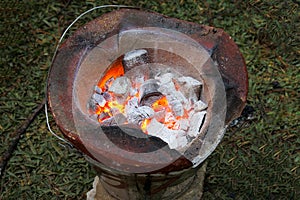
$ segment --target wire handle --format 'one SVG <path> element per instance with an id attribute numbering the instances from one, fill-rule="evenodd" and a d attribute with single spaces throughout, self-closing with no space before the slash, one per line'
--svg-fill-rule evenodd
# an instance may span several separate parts
<path id="1" fill-rule="evenodd" d="M 62 41 L 66 34 L 69 30 L 80 18 L 89 13 L 95 10 L 105 8 L 138 8 L 138 7 L 122 5 L 104 5 L 102 6 L 97 6 L 86 11 L 79 15 L 66 29 L 62 34 L 59 40 L 55 50 L 54 54 L 52 58 L 51 63 L 53 63 L 59 47 Z M 47 102 L 47 98 L 46 96 L 45 110 L 46 121 L 47 127 L 50 133 L 58 139 L 64 143 L 69 145 L 69 146 L 73 148 L 73 146 L 72 144 L 56 134 L 51 128 L 49 121 L 48 111 Z M 47 96 L 47 85 L 46 87 L 46 94 Z M 49 78 L 49 74 L 48 72 L 48 76 L 47 80 Z M 61 144 L 59 144 L 63 146 L 65 145 Z"/>

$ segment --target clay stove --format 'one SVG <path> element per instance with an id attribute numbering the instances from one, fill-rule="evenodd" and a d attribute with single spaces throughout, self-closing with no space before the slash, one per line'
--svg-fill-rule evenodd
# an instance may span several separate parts
<path id="1" fill-rule="evenodd" d="M 243 58 L 234 42 L 222 30 L 166 17 L 159 14 L 130 9 L 122 9 L 104 15 L 90 22 L 82 27 L 60 47 L 52 65 L 48 81 L 48 97 L 51 110 L 57 123 L 65 137 L 77 148 L 84 153 L 99 174 L 103 187 L 116 199 L 166 199 L 180 196 L 183 190 L 170 194 L 166 192 L 168 187 L 184 183 L 183 187 L 189 187 L 185 180 L 193 176 L 206 158 L 210 155 L 220 141 L 229 122 L 240 114 L 245 104 L 247 92 L 247 74 Z"/>

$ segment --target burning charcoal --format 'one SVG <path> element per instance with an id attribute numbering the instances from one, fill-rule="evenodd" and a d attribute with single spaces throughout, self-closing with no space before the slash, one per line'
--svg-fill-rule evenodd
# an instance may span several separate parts
<path id="1" fill-rule="evenodd" d="M 105 98 L 101 95 L 97 93 L 95 93 L 92 95 L 92 99 L 96 101 L 95 102 L 101 106 L 102 108 L 106 103 L 106 102 Z"/>
<path id="2" fill-rule="evenodd" d="M 109 91 L 114 93 L 116 96 L 118 100 L 118 102 L 123 103 L 123 101 L 125 101 L 129 93 L 131 87 L 131 83 L 129 79 L 128 78 L 123 76 L 124 77 L 119 77 L 114 81 L 109 89 Z"/>
<path id="3" fill-rule="evenodd" d="M 95 92 L 99 94 L 103 93 L 102 92 L 102 89 L 97 86 L 95 86 L 94 89 Z"/>
<path id="4" fill-rule="evenodd" d="M 174 91 L 174 93 L 173 93 L 179 101 L 183 104 L 187 104 L 188 102 L 188 101 L 184 95 L 183 96 L 182 92 L 178 91 Z"/>
<path id="5" fill-rule="evenodd" d="M 156 111 L 154 115 L 154 118 L 159 121 L 164 121 L 165 117 L 165 113 L 166 113 L 165 109 L 161 109 L 157 111 Z M 163 105 L 162 108 L 164 108 Z"/>
<path id="6" fill-rule="evenodd" d="M 180 130 L 187 131 L 189 128 L 189 121 L 186 119 L 181 119 L 180 118 L 179 123 Z"/>
<path id="7" fill-rule="evenodd" d="M 138 107 L 138 98 L 136 97 L 131 98 L 129 101 L 128 100 L 126 107 L 125 105 L 125 109 L 133 109 Z"/>
<path id="8" fill-rule="evenodd" d="M 129 96 L 130 95 L 131 96 L 135 96 L 138 92 L 139 91 L 135 88 L 130 88 Z"/>
<path id="9" fill-rule="evenodd" d="M 119 108 L 110 108 L 109 110 L 112 115 L 116 115 L 121 113 L 120 112 Z"/>
<path id="10" fill-rule="evenodd" d="M 106 115 L 102 120 L 100 118 L 98 118 L 100 122 L 100 119 L 101 121 L 101 125 L 103 126 L 107 126 L 120 125 L 125 124 L 127 120 L 125 116 L 123 114 L 119 113 L 111 117 L 107 114 Z M 105 115 L 104 113 L 103 117 Z"/>
<path id="11" fill-rule="evenodd" d="M 150 123 L 148 124 L 147 129 L 147 133 L 150 135 L 155 136 L 160 138 L 167 143 L 171 149 L 174 149 L 185 146 L 187 144 L 187 140 L 185 136 L 182 135 L 184 135 L 184 131 L 168 129 L 163 124 L 159 123 L 156 119 L 152 119 Z"/>
<path id="12" fill-rule="evenodd" d="M 157 98 L 158 100 L 161 96 L 161 94 L 158 90 L 159 86 L 159 81 L 154 79 L 149 79 L 142 84 L 140 88 L 140 102 L 143 106 L 144 105 L 148 98 L 152 96 L 156 96 L 159 98 Z"/>
<path id="13" fill-rule="evenodd" d="M 175 121 L 176 119 L 172 113 L 170 112 L 166 112 L 165 115 L 165 122 Z"/>
<path id="14" fill-rule="evenodd" d="M 174 80 L 180 87 L 179 88 L 179 89 L 190 102 L 193 103 L 199 100 L 201 89 L 202 83 L 199 81 L 191 77 L 181 77 Z"/>
<path id="15" fill-rule="evenodd" d="M 110 93 L 108 92 L 104 92 L 102 95 L 106 101 L 112 101 L 112 97 Z"/>
<path id="16" fill-rule="evenodd" d="M 197 111 L 201 111 L 207 108 L 207 104 L 200 100 L 196 102 L 195 102 L 194 106 L 194 110 Z"/>
<path id="17" fill-rule="evenodd" d="M 134 83 L 139 86 L 145 82 L 145 78 L 144 75 L 140 74 L 134 78 Z"/>
<path id="18" fill-rule="evenodd" d="M 110 88 L 111 85 L 115 79 L 113 78 L 115 77 L 112 77 L 106 81 L 105 84 L 105 91 L 109 90 L 107 89 Z"/>
<path id="19" fill-rule="evenodd" d="M 169 104 L 174 115 L 177 116 L 183 116 L 184 112 L 184 109 L 182 103 L 181 104 L 180 100 L 178 100 L 176 96 L 172 95 L 168 95 L 166 96 Z"/>
<path id="20" fill-rule="evenodd" d="M 126 106 L 125 108 L 127 116 L 128 122 L 134 124 L 138 124 L 140 125 L 143 120 L 146 119 L 152 118 L 154 116 L 154 112 L 153 109 L 147 106 L 141 106 L 141 107 L 130 109 L 126 109 Z"/>
<path id="21" fill-rule="evenodd" d="M 137 66 L 148 63 L 148 52 L 144 49 L 137 49 L 139 50 L 134 50 L 127 53 L 125 55 L 123 59 L 123 64 L 125 72 L 126 72 L 132 69 Z"/>
<path id="22" fill-rule="evenodd" d="M 162 135 L 160 134 L 164 128 L 164 125 L 156 120 L 156 119 L 153 118 L 149 124 L 148 123 L 147 130 L 146 128 L 148 134 L 154 136 L 162 138 L 160 136 Z"/>
<path id="23" fill-rule="evenodd" d="M 105 112 L 101 112 L 99 116 L 98 117 L 98 121 L 102 124 L 103 121 L 112 117 L 107 113 Z"/>
<path id="24" fill-rule="evenodd" d="M 202 111 L 200 112 L 196 112 L 191 115 L 189 121 L 190 119 L 190 126 L 187 134 L 192 137 L 196 137 L 198 134 L 204 119 L 206 114 L 206 111 Z"/>
<path id="25" fill-rule="evenodd" d="M 110 118 L 105 119 L 101 122 L 101 126 L 110 126 L 117 125 L 116 120 L 115 122 L 114 117 L 110 117 Z"/>
<path id="26" fill-rule="evenodd" d="M 161 83 L 162 84 L 164 84 L 172 81 L 172 79 L 174 76 L 174 74 L 172 73 L 166 73 L 164 74 L 159 74 L 155 76 L 155 79 L 159 80 Z"/>
<path id="27" fill-rule="evenodd" d="M 170 82 L 166 82 L 166 83 L 160 85 L 158 89 L 158 91 L 162 93 L 163 95 L 167 95 L 172 93 L 172 92 L 176 91 L 176 89 L 174 84 L 171 80 Z"/>

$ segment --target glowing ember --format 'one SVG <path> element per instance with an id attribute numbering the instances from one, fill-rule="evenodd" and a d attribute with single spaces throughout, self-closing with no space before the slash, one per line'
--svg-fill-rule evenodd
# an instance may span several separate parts
<path id="1" fill-rule="evenodd" d="M 138 71 L 133 75 L 127 75 L 122 64 L 122 60 L 118 59 L 105 73 L 95 88 L 89 105 L 92 113 L 97 115 L 101 125 L 109 125 L 112 120 L 117 120 L 117 116 L 122 115 L 125 120 L 122 121 L 123 124 L 134 124 L 140 126 L 143 133 L 159 137 L 166 142 L 173 148 L 182 148 L 187 142 L 196 137 L 205 117 L 207 105 L 199 99 L 201 87 L 201 82 L 191 77 L 180 75 L 170 69 L 165 69 L 157 72 L 151 76 L 141 75 Z M 142 55 L 145 56 L 144 50 Z"/>
<path id="2" fill-rule="evenodd" d="M 99 80 L 98 87 L 100 88 L 104 91 L 106 88 L 107 90 L 106 85 L 110 79 L 114 78 L 115 79 L 120 76 L 123 76 L 124 74 L 124 69 L 122 65 L 122 61 L 119 59 L 111 66 L 110 67 L 106 72 L 104 76 L 102 78 L 100 82 Z"/>

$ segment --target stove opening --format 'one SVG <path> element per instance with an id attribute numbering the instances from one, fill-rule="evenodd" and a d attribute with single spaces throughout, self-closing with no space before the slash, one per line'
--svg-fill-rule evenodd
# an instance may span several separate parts
<path id="1" fill-rule="evenodd" d="M 121 56 L 114 61 L 99 78 L 99 82 L 94 87 L 91 98 L 89 99 L 88 106 L 89 113 L 96 117 L 101 126 L 111 126 L 127 124 L 131 124 L 137 126 L 146 134 L 158 137 L 167 143 L 171 149 L 180 149 L 184 147 L 197 136 L 204 122 L 207 111 L 207 105 L 202 98 L 202 91 L 203 81 L 181 73 L 174 67 L 159 63 L 151 63 L 151 58 L 155 52 L 153 49 L 136 49 Z"/>

